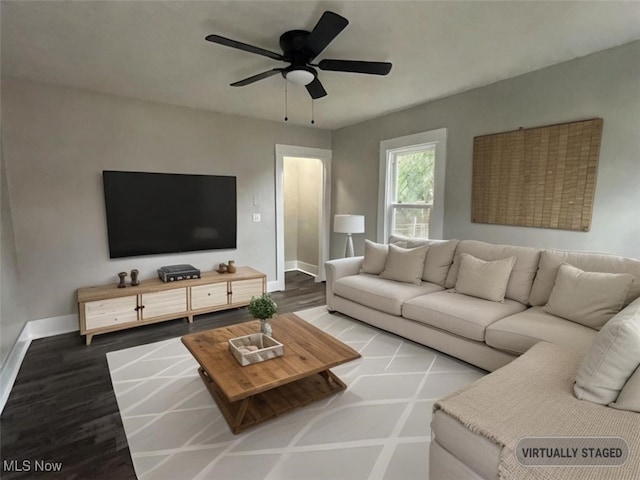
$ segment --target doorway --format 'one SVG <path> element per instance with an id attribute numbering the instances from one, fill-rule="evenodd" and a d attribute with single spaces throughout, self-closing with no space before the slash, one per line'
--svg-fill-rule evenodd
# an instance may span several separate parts
<path id="1" fill-rule="evenodd" d="M 320 257 L 319 246 L 319 240 L 321 232 L 320 220 L 322 211 L 321 205 L 322 195 L 322 163 L 319 159 L 284 156 L 284 211 L 285 271 L 298 270 L 318 278 Z"/>
<path id="2" fill-rule="evenodd" d="M 330 168 L 331 150 L 283 145 L 276 145 L 276 171 L 277 265 L 277 290 L 285 290 L 284 272 L 288 270 L 299 270 L 315 276 L 315 282 L 325 281 L 324 263 L 329 259 L 330 197 Z"/>

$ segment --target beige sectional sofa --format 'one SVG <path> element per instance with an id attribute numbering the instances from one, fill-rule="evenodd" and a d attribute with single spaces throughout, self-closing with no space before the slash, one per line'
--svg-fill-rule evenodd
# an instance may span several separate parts
<path id="1" fill-rule="evenodd" d="M 489 371 L 499 370 L 522 354 L 522 360 L 504 368 L 515 369 L 534 355 L 541 355 L 542 344 L 550 344 L 558 350 L 556 364 L 567 372 L 572 369 L 571 386 L 575 375 L 575 362 L 585 355 L 607 321 L 620 315 L 640 319 L 640 288 L 640 260 L 611 255 L 492 244 L 470 240 L 431 240 L 390 237 L 388 246 L 366 241 L 365 256 L 333 260 L 326 263 L 326 284 L 328 308 L 448 354 Z M 453 418 L 444 407 L 433 414 L 430 468 L 433 478 L 497 478 L 501 453 L 507 448 L 473 428 L 462 418 Z M 640 414 L 621 412 L 599 404 L 626 425 L 631 417 L 640 429 Z M 601 288 L 594 288 L 583 280 L 590 272 L 617 275 L 602 276 Z M 565 403 L 578 402 L 570 407 L 573 412 L 592 402 L 578 401 L 570 394 Z M 581 307 L 586 298 L 595 305 L 588 311 Z M 543 376 L 540 380 L 544 385 L 544 372 L 532 372 L 530 377 Z M 500 403 L 508 400 L 496 398 L 496 408 L 506 408 Z M 501 375 L 522 375 L 505 370 Z M 636 356 L 640 355 L 640 344 L 634 347 Z M 633 370 L 624 374 L 628 378 Z"/>

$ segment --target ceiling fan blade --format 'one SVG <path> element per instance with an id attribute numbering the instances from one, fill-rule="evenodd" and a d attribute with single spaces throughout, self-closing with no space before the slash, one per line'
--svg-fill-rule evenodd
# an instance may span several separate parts
<path id="1" fill-rule="evenodd" d="M 346 60 L 338 60 L 326 59 L 319 62 L 318 67 L 322 70 L 368 74 L 381 75 L 387 75 L 390 71 L 392 67 L 392 64 L 387 62 L 375 62 Z"/>
<path id="2" fill-rule="evenodd" d="M 317 77 L 305 87 L 307 89 L 311 97 L 315 100 L 323 97 L 327 95 L 326 91 Z"/>
<path id="3" fill-rule="evenodd" d="M 321 53 L 327 46 L 349 23 L 347 19 L 331 11 L 325 11 L 311 33 L 308 36 L 305 41 L 304 50 L 311 54 L 310 60 Z"/>
<path id="4" fill-rule="evenodd" d="M 218 35 L 213 34 L 206 37 L 205 38 L 207 41 L 234 48 L 248 52 L 268 57 L 273 59 L 280 60 L 284 60 L 284 57 L 280 54 L 273 52 L 257 47 L 223 37 Z"/>
<path id="5" fill-rule="evenodd" d="M 236 87 L 245 86 L 258 81 L 272 76 L 283 71 L 284 69 L 276 68 L 271 70 L 267 71 L 261 73 L 230 84 L 232 86 Z"/>

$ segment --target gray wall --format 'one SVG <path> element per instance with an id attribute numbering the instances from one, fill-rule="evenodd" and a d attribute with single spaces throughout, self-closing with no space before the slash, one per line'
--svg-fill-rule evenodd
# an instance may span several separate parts
<path id="1" fill-rule="evenodd" d="M 598 251 L 629 256 L 640 257 L 640 107 L 640 41 L 629 44 L 405 110 L 333 132 L 333 213 L 356 212 L 366 214 L 366 238 L 376 239 L 379 144 L 383 140 L 444 127 L 448 129 L 444 229 L 444 238 L 475 239 L 490 242 L 563 249 Z M 604 124 L 591 232 L 581 232 L 475 224 L 470 222 L 473 136 L 602 116 Z M 334 233 L 331 244 L 331 258 L 341 257 L 341 241 Z M 356 254 L 362 254 L 365 235 L 355 235 Z"/>
<path id="2" fill-rule="evenodd" d="M 310 159 L 308 158 L 299 160 L 299 177 L 298 198 L 299 208 L 298 231 L 298 260 L 309 264 L 318 266 L 319 257 L 318 259 L 320 233 L 319 229 L 320 223 L 320 204 L 322 185 L 322 162 L 318 159 Z"/>
<path id="3" fill-rule="evenodd" d="M 8 185 L 15 232 L 21 289 L 28 295 L 26 321 L 76 313 L 75 292 L 78 287 L 115 282 L 117 272 L 139 268 L 141 278 L 153 277 L 157 268 L 166 264 L 189 263 L 203 270 L 213 270 L 220 262 L 234 259 L 237 265 L 250 265 L 266 273 L 274 281 L 276 273 L 274 152 L 276 143 L 330 149 L 331 132 L 166 105 L 8 78 L 2 84 L 2 122 Z M 109 260 L 101 174 L 104 169 L 181 173 L 237 175 L 238 223 L 238 248 L 233 250 L 137 257 Z M 262 213 L 262 223 L 252 223 L 252 212 Z"/>
<path id="4" fill-rule="evenodd" d="M 0 132 L 0 252 L 0 349 L 0 366 L 4 362 L 12 348 L 25 322 L 24 304 L 22 300 L 21 290 L 19 286 L 19 276 L 16 253 L 15 239 L 7 188 L 7 181 L 1 134 Z"/>
<path id="5" fill-rule="evenodd" d="M 320 211 L 320 205 L 322 185 L 322 162 L 317 159 L 306 158 L 284 157 L 285 210 L 285 261 L 300 261 L 314 266 L 318 266 Z"/>

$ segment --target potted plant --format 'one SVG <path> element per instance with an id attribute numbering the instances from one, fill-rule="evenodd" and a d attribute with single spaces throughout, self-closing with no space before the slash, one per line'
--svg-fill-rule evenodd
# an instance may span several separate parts
<path id="1" fill-rule="evenodd" d="M 253 317 L 259 319 L 261 323 L 261 332 L 266 335 L 271 336 L 272 334 L 272 329 L 267 320 L 277 313 L 277 304 L 269 294 L 265 293 L 258 297 L 252 297 L 248 306 L 249 311 Z"/>

